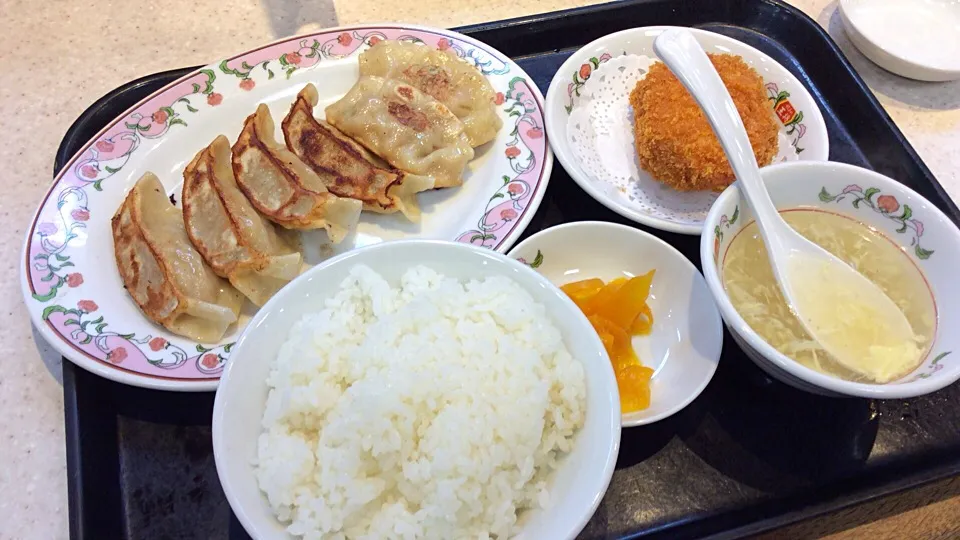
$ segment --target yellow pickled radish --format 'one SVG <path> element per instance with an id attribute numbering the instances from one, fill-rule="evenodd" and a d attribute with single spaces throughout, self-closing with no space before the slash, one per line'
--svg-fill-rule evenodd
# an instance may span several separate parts
<path id="1" fill-rule="evenodd" d="M 627 278 L 617 278 L 608 283 L 587 302 L 583 310 L 586 315 L 590 315 L 599 311 L 604 306 L 610 303 L 615 298 L 618 291 L 627 281 Z"/>
<path id="2" fill-rule="evenodd" d="M 645 303 L 641 312 L 634 320 L 630 327 L 629 333 L 632 335 L 649 335 L 653 327 L 654 319 L 652 311 L 648 304 Z"/>
<path id="3" fill-rule="evenodd" d="M 626 413 L 646 409 L 651 403 L 650 381 L 653 374 L 653 369 L 638 364 L 634 364 L 623 368 L 617 372 L 617 380 L 621 395 L 621 412 Z"/>
<path id="4" fill-rule="evenodd" d="M 632 346 L 632 336 L 650 334 L 654 319 L 652 310 L 646 302 L 655 272 L 652 270 L 646 274 L 628 279 L 618 278 L 606 284 L 600 279 L 594 278 L 566 284 L 560 288 L 579 306 L 590 321 L 608 354 L 617 379 L 621 400 L 621 409 L 623 413 L 638 411 L 649 407 L 651 400 L 650 382 L 654 371 L 642 365 Z"/>
<path id="5" fill-rule="evenodd" d="M 654 274 L 653 270 L 646 274 L 631 278 L 617 288 L 610 300 L 598 306 L 595 312 L 625 330 L 629 329 L 634 321 L 643 310 L 647 299 Z M 598 301 L 595 296 L 593 302 Z"/>
<path id="6" fill-rule="evenodd" d="M 570 283 L 560 287 L 578 306 L 584 312 L 584 306 L 602 289 L 604 285 L 603 281 L 597 278 L 585 280 Z"/>

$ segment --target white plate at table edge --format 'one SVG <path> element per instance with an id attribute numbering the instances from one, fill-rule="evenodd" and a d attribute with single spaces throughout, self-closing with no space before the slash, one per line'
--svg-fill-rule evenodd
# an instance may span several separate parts
<path id="1" fill-rule="evenodd" d="M 578 49 L 562 65 L 551 81 L 546 97 L 546 128 L 551 147 L 563 167 L 575 182 L 593 198 L 614 212 L 637 223 L 669 232 L 692 235 L 702 234 L 702 223 L 695 225 L 668 220 L 643 212 L 639 208 L 607 195 L 597 181 L 588 177 L 582 170 L 568 145 L 566 131 L 568 113 L 566 109 L 572 102 L 572 92 L 578 90 L 587 81 L 579 75 L 586 70 L 588 79 L 592 70 L 607 60 L 623 53 L 645 55 L 656 59 L 652 46 L 655 36 L 674 26 L 649 26 L 628 29 L 603 36 Z M 799 160 L 826 161 L 829 155 L 829 139 L 822 113 L 813 97 L 798 79 L 783 66 L 768 55 L 743 42 L 714 32 L 693 28 L 685 28 L 694 34 L 700 44 L 710 53 L 731 53 L 740 56 L 764 78 L 766 89 L 775 109 L 795 112 L 788 120 L 778 119 L 781 124 L 794 125 L 796 138 L 790 142 L 795 146 L 802 140 L 805 147 L 799 154 Z M 777 73 L 775 78 L 768 76 L 769 67 Z M 645 43 L 631 45 L 631 41 L 638 38 Z"/>
<path id="2" fill-rule="evenodd" d="M 935 58 L 931 59 L 927 50 L 904 50 L 902 44 L 897 42 L 897 38 L 911 34 L 911 29 L 896 18 L 883 17 L 882 29 L 870 26 L 868 13 L 874 9 L 883 13 L 884 4 L 892 4 L 900 8 L 912 9 L 911 14 L 923 18 L 928 33 L 937 37 L 941 50 L 950 48 L 951 43 L 943 41 L 958 38 L 936 31 L 935 26 L 937 21 L 945 22 L 960 16 L 960 2 L 949 5 L 944 1 L 926 2 L 922 9 L 897 2 L 901 1 L 840 0 L 837 4 L 837 12 L 848 37 L 857 49 L 878 66 L 901 77 L 927 82 L 947 82 L 960 80 L 960 61 L 945 66 Z"/>
<path id="3" fill-rule="evenodd" d="M 161 144 L 169 139 L 203 138 L 167 152 L 177 152 L 173 169 L 180 169 L 208 142 L 203 131 L 222 132 L 235 141 L 243 120 L 261 102 L 270 102 L 278 126 L 296 92 L 307 82 L 318 82 L 311 74 L 318 63 L 329 70 L 355 69 L 355 57 L 374 40 L 415 38 L 437 48 L 450 49 L 479 66 L 497 90 L 496 103 L 505 124 L 494 141 L 479 148 L 463 189 L 483 190 L 452 236 L 444 239 L 482 245 L 505 253 L 523 232 L 541 203 L 552 169 L 552 155 L 543 126 L 544 99 L 531 77 L 507 56 L 482 43 L 452 31 L 399 23 L 374 23 L 333 28 L 279 40 L 203 67 L 161 88 L 114 119 L 66 163 L 43 198 L 26 233 L 20 266 L 22 293 L 35 328 L 60 354 L 84 369 L 114 381 L 140 387 L 178 391 L 214 391 L 231 348 L 243 327 L 235 326 L 219 344 L 200 344 L 173 334 L 147 320 L 124 291 L 114 263 L 109 221 L 129 187 L 157 160 L 164 160 Z M 179 188 L 181 178 L 158 171 L 167 189 Z M 230 99 L 236 100 L 238 111 L 211 123 L 210 116 L 232 107 Z M 100 253 L 88 258 L 90 237 L 100 238 Z M 370 217 L 367 212 L 362 219 L 396 219 L 398 228 L 404 227 L 400 214 Z M 424 207 L 458 198 L 442 193 Z M 192 121 L 201 128 L 184 133 Z M 344 92 L 356 79 L 342 82 Z M 243 309 L 248 314 L 255 311 L 249 302 Z M 183 134 L 163 138 L 172 129 Z M 89 226 L 100 232 L 88 236 Z"/>

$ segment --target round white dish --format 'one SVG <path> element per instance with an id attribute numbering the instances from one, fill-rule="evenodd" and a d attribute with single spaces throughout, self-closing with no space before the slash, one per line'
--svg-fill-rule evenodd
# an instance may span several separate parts
<path id="1" fill-rule="evenodd" d="M 567 59 L 552 80 L 546 99 L 547 130 L 552 148 L 566 171 L 585 191 L 608 208 L 633 221 L 655 228 L 672 232 L 695 235 L 701 233 L 706 215 L 718 194 L 710 192 L 677 192 L 655 181 L 637 165 L 631 128 L 613 129 L 632 122 L 632 113 L 621 95 L 619 106 L 611 101 L 612 106 L 623 108 L 622 113 L 598 128 L 597 146 L 600 154 L 612 149 L 623 153 L 630 152 L 628 160 L 616 155 L 598 161 L 600 166 L 626 165 L 632 173 L 609 170 L 602 180 L 589 172 L 568 139 L 571 132 L 568 123 L 572 109 L 578 106 L 582 91 L 590 84 L 595 71 L 612 61 L 616 64 L 632 57 L 655 59 L 653 40 L 670 26 L 632 28 L 605 36 L 581 48 Z M 759 73 L 764 80 L 771 108 L 778 121 L 782 154 L 776 159 L 827 160 L 829 152 L 829 140 L 821 112 L 805 87 L 784 67 L 762 52 L 739 41 L 711 32 L 689 29 L 708 53 L 736 54 Z M 627 67 L 641 66 L 645 63 L 630 60 Z"/>
<path id="2" fill-rule="evenodd" d="M 239 321 L 219 343 L 199 343 L 173 334 L 147 320 L 125 292 L 115 266 L 110 221 L 129 189 L 145 171 L 153 171 L 179 203 L 183 167 L 219 133 L 235 141 L 244 119 L 262 102 L 270 106 L 281 142 L 280 123 L 300 88 L 313 81 L 321 94 L 317 114 L 340 97 L 358 80 L 358 55 L 376 41 L 390 39 L 422 42 L 428 46 L 451 50 L 480 69 L 495 87 L 497 109 L 505 124 L 495 140 L 477 149 L 477 157 L 471 162 L 462 187 L 421 193 L 422 223 L 413 225 L 399 214 L 381 215 L 365 212 L 355 234 L 334 247 L 320 230 L 303 235 L 308 266 L 352 248 L 400 238 L 427 238 L 458 241 L 506 251 L 522 233 L 541 202 L 551 171 L 553 158 L 544 133 L 542 96 L 531 78 L 503 54 L 468 37 L 450 31 L 407 25 L 379 24 L 330 29 L 320 33 L 288 38 L 210 65 L 184 77 L 141 101 L 102 130 L 63 168 L 28 227 L 21 262 L 22 291 L 34 325 L 59 353 L 86 370 L 116 381 L 137 386 L 180 391 L 213 391 L 236 339 L 255 307 L 247 303 Z"/>
<path id="3" fill-rule="evenodd" d="M 365 264 L 395 285 L 407 268 L 423 264 L 449 277 L 472 280 L 501 274 L 515 281 L 550 313 L 572 356 L 583 364 L 587 389 L 586 419 L 571 450 L 549 486 L 555 505 L 548 510 L 531 512 L 518 539 L 574 538 L 591 518 L 610 482 L 618 454 L 620 435 L 619 398 L 614 374 L 600 339 L 575 304 L 541 275 L 522 264 L 500 254 L 461 243 L 418 240 L 378 244 L 342 254 L 313 268 L 289 284 L 264 305 L 238 340 L 216 394 L 212 424 L 213 449 L 220 481 L 229 503 L 246 531 L 255 539 L 288 538 L 282 524 L 275 519 L 257 484 L 253 464 L 268 390 L 266 380 L 282 343 L 286 340 L 290 328 L 306 314 L 319 311 L 322 301 L 335 293 L 354 265 Z"/>
<path id="4" fill-rule="evenodd" d="M 917 0 L 908 2 L 901 0 L 840 0 L 838 9 L 846 32 L 853 44 L 868 58 L 881 67 L 900 76 L 921 81 L 950 81 L 960 79 L 960 0 Z"/>
<path id="5" fill-rule="evenodd" d="M 759 337 L 736 311 L 725 292 L 718 267 L 722 267 L 722 255 L 741 229 L 752 220 L 750 208 L 744 203 L 735 185 L 724 191 L 708 215 L 707 224 L 714 233 L 701 236 L 700 253 L 704 276 L 733 339 L 757 365 L 770 375 L 794 387 L 814 393 L 832 396 L 855 396 L 881 399 L 914 397 L 938 390 L 960 379 L 960 336 L 953 329 L 960 327 L 960 288 L 956 281 L 956 268 L 960 267 L 960 232 L 945 214 L 918 194 L 893 179 L 868 170 L 849 165 L 829 162 L 813 163 L 797 162 L 762 168 L 761 173 L 773 201 L 779 209 L 808 207 L 847 216 L 874 228 L 900 247 L 925 276 L 937 313 L 937 326 L 934 340 L 926 357 L 914 371 L 900 380 L 886 384 L 874 384 L 851 382 L 817 372 L 783 355 Z"/>
<path id="6" fill-rule="evenodd" d="M 651 405 L 647 409 L 622 415 L 622 427 L 631 427 L 649 424 L 671 416 L 691 403 L 706 387 L 714 375 L 722 351 L 723 331 L 720 315 L 702 275 L 690 261 L 677 250 L 659 238 L 633 227 L 605 222 L 574 222 L 553 227 L 534 234 L 512 249 L 509 255 L 530 265 L 557 286 L 584 279 L 597 278 L 609 281 L 618 277 L 632 277 L 656 269 L 648 302 L 654 316 L 654 326 L 650 335 L 633 337 L 633 348 L 643 364 L 655 370 L 651 383 Z"/>

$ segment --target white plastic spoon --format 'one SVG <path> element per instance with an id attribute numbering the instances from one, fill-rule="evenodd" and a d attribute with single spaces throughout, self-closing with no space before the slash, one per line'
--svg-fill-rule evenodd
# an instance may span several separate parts
<path id="1" fill-rule="evenodd" d="M 782 219 L 762 182 L 755 156 L 739 114 L 717 71 L 691 33 L 682 29 L 670 29 L 658 36 L 654 43 L 655 52 L 688 90 L 705 113 L 731 164 L 741 192 L 752 209 L 768 253 L 773 272 L 787 302 L 808 333 L 843 366 L 876 381 L 886 381 L 903 372 L 903 367 L 915 364 L 921 352 L 910 324 L 901 310 L 880 288 L 849 265 L 799 234 Z"/>

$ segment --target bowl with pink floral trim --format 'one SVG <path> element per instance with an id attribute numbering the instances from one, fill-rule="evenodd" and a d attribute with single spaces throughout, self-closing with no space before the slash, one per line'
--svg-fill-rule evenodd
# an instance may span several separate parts
<path id="1" fill-rule="evenodd" d="M 758 335 L 734 307 L 721 280 L 731 243 L 753 222 L 752 212 L 734 185 L 724 191 L 710 211 L 706 223 L 710 233 L 701 236 L 700 251 L 703 274 L 733 339 L 754 362 L 769 375 L 801 390 L 828 396 L 854 396 L 880 399 L 907 398 L 934 392 L 960 379 L 960 335 L 954 330 L 960 327 L 960 287 L 957 283 L 956 270 L 960 265 L 960 231 L 952 220 L 933 204 L 898 181 L 869 170 L 845 164 L 829 162 L 795 162 L 762 168 L 761 175 L 774 203 L 780 211 L 807 210 L 830 213 L 856 221 L 872 229 L 891 242 L 917 271 L 904 272 L 904 279 L 911 279 L 912 294 L 929 295 L 933 325 L 932 336 L 917 367 L 900 379 L 884 384 L 845 380 L 805 366 L 782 353 Z"/>
<path id="2" fill-rule="evenodd" d="M 406 221 L 399 213 L 386 215 L 364 212 L 353 235 L 333 246 L 322 231 L 303 233 L 305 269 L 357 247 L 398 239 L 417 238 L 456 241 L 505 252 L 523 232 L 542 200 L 552 169 L 552 154 L 545 135 L 543 97 L 531 78 L 513 61 L 484 43 L 452 31 L 402 24 L 385 23 L 337 28 L 285 39 L 214 62 L 164 87 L 124 112 L 84 145 L 59 173 L 28 226 L 20 265 L 23 297 L 39 333 L 69 360 L 94 373 L 122 383 L 169 390 L 198 391 L 214 390 L 236 339 L 256 309 L 249 302 L 221 341 L 204 344 L 173 334 L 145 318 L 125 291 L 115 263 L 110 221 L 129 189 L 147 170 L 157 175 L 178 206 L 184 166 L 220 133 L 234 141 L 246 118 L 262 103 L 270 107 L 281 142 L 280 124 L 297 93 L 308 83 L 314 83 L 320 94 L 316 114 L 345 94 L 358 79 L 358 55 L 380 40 L 400 40 L 451 52 L 480 71 L 495 89 L 494 105 L 504 124 L 493 140 L 477 148 L 459 187 L 419 193 L 422 216 L 419 224 Z"/>

